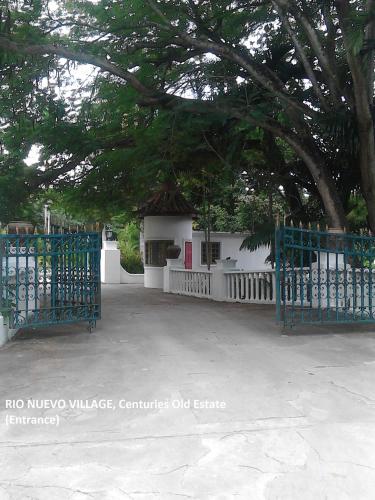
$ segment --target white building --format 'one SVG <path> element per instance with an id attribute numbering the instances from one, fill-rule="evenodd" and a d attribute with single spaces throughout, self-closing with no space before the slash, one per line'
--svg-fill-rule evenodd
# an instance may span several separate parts
<path id="1" fill-rule="evenodd" d="M 207 244 L 204 231 L 193 231 L 194 207 L 183 196 L 175 184 L 165 183 L 141 208 L 139 213 L 143 220 L 143 230 L 140 240 L 140 248 L 144 264 L 144 279 L 139 275 L 130 275 L 120 267 L 120 254 L 118 250 L 109 246 L 116 242 L 104 242 L 102 254 L 102 280 L 106 283 L 138 283 L 143 282 L 145 287 L 163 289 L 164 269 L 167 259 L 179 259 L 185 269 L 200 270 L 207 269 Z M 256 271 L 271 268 L 270 264 L 265 262 L 270 252 L 268 247 L 262 247 L 253 252 L 246 250 L 240 250 L 241 244 L 247 235 L 240 233 L 211 232 L 210 236 L 211 262 L 211 267 L 215 268 L 217 260 L 230 259 L 237 261 L 237 269 Z"/>
<path id="2" fill-rule="evenodd" d="M 140 213 L 144 220 L 143 233 L 141 237 L 141 253 L 143 257 L 145 269 L 145 277 L 144 281 L 145 287 L 156 288 L 163 288 L 163 269 L 166 264 L 166 259 L 179 257 L 186 269 L 200 270 L 207 269 L 207 244 L 204 231 L 193 231 L 194 208 L 183 196 L 175 185 L 166 183 L 141 208 Z M 256 270 L 272 267 L 265 262 L 269 254 L 269 249 L 265 246 L 253 252 L 246 250 L 240 250 L 243 241 L 247 235 L 240 233 L 210 232 L 211 266 L 216 266 L 216 260 L 231 258 L 237 261 L 237 269 Z M 173 246 L 178 246 L 180 250 L 180 255 L 173 255 Z"/>
<path id="3" fill-rule="evenodd" d="M 248 235 L 244 233 L 216 232 L 211 232 L 210 239 L 211 252 L 212 260 L 211 267 L 216 266 L 215 261 L 221 259 L 233 259 L 237 261 L 236 267 L 241 270 L 250 270 L 254 271 L 259 270 L 271 269 L 271 265 L 267 261 L 270 251 L 269 247 L 263 246 L 255 251 L 250 251 L 245 249 L 240 250 L 243 241 Z M 185 268 L 196 270 L 202 270 L 207 269 L 207 261 L 205 249 L 206 248 L 204 231 L 196 231 L 192 230 L 190 239 L 184 239 L 180 249 L 182 249 L 180 257 L 183 261 Z M 163 217 L 158 221 L 156 217 L 148 221 L 155 230 L 159 225 L 168 228 L 169 224 L 165 225 Z M 141 233 L 140 242 L 141 253 L 143 257 L 145 261 L 145 254 L 144 233 Z M 191 258 L 187 254 L 190 250 L 185 243 L 191 242 Z M 148 229 L 147 231 L 148 238 L 152 233 Z M 191 267 L 188 265 L 191 259 Z"/>
<path id="4" fill-rule="evenodd" d="M 245 249 L 239 250 L 244 240 L 249 235 L 242 233 L 216 232 L 211 232 L 210 239 L 211 253 L 213 261 L 221 259 L 232 259 L 237 260 L 237 269 L 256 270 L 270 268 L 270 264 L 266 264 L 266 260 L 270 253 L 269 248 L 264 246 L 253 252 Z M 205 248 L 205 235 L 203 231 L 193 231 L 192 236 L 192 269 L 197 270 L 207 268 L 207 262 Z"/>
<path id="5" fill-rule="evenodd" d="M 143 220 L 143 235 L 141 239 L 141 251 L 144 263 L 144 286 L 148 288 L 163 288 L 163 270 L 167 258 L 187 257 L 191 255 L 192 239 L 192 222 L 195 210 L 193 206 L 185 199 L 175 184 L 165 182 L 161 187 L 141 208 L 139 213 Z"/>

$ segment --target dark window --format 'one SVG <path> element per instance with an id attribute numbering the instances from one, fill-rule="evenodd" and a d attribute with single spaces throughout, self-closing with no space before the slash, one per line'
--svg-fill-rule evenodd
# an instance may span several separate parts
<path id="1" fill-rule="evenodd" d="M 201 264 L 203 265 L 207 265 L 207 254 L 208 256 L 207 249 L 209 246 L 210 250 L 210 255 L 211 257 L 210 262 L 211 264 L 215 264 L 217 259 L 218 261 L 221 257 L 221 246 L 220 242 L 210 242 L 209 244 L 206 242 L 201 242 Z"/>
<path id="2" fill-rule="evenodd" d="M 174 245 L 174 240 L 149 240 L 145 242 L 145 264 L 148 265 L 158 267 L 163 267 L 166 265 L 167 251 L 168 246 Z"/>

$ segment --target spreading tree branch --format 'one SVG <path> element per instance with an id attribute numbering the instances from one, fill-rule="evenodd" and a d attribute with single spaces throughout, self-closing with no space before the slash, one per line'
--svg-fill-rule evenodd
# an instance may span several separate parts
<path id="1" fill-rule="evenodd" d="M 225 44 L 210 40 L 206 37 L 195 37 L 188 33 L 179 31 L 168 19 L 153 0 L 146 0 L 149 6 L 160 18 L 164 29 L 174 34 L 176 39 L 185 47 L 194 47 L 204 52 L 209 52 L 214 54 L 221 58 L 234 62 L 247 71 L 252 78 L 266 90 L 278 98 L 287 105 L 298 110 L 305 115 L 315 118 L 318 114 L 305 104 L 297 101 L 289 95 L 283 83 L 271 69 L 265 66 L 260 66 L 253 61 L 249 56 L 244 54 L 242 50 L 237 50 L 230 46 Z"/>
<path id="2" fill-rule="evenodd" d="M 281 7 L 282 3 L 280 0 L 273 0 L 272 2 L 283 24 L 295 47 L 296 53 L 302 64 L 311 83 L 315 93 L 319 100 L 324 110 L 328 111 L 330 107 L 326 99 L 322 93 L 321 89 L 316 78 L 314 71 L 310 63 L 303 47 L 295 33 L 290 23 L 286 12 L 285 14 Z"/>

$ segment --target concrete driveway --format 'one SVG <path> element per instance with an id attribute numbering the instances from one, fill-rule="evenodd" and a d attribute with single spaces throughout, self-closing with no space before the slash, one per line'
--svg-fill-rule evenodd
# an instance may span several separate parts
<path id="1" fill-rule="evenodd" d="M 89 334 L 83 325 L 25 332 L 0 351 L 1 393 L 0 432 L 0 499 L 76 500 L 157 499 L 169 500 L 186 498 L 207 499 L 357 500 L 374 498 L 375 467 L 375 334 L 368 329 L 312 330 L 283 336 L 275 324 L 273 310 L 267 307 L 217 303 L 204 300 L 168 295 L 134 285 L 103 287 L 103 318 L 94 333 Z M 6 404 L 26 405 L 19 409 L 5 408 Z M 30 419 L 25 423 L 9 423 L 16 418 Z M 38 403 L 43 409 L 27 408 Z M 58 427 L 50 422 L 58 416 Z M 53 401 L 62 407 L 51 408 Z"/>

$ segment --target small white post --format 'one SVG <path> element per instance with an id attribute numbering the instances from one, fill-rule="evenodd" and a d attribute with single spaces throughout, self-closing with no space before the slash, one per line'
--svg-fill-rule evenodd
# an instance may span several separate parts
<path id="1" fill-rule="evenodd" d="M 225 272 L 236 269 L 236 264 L 237 260 L 233 259 L 222 259 L 216 261 L 216 267 L 212 267 L 212 299 L 218 301 L 225 301 L 226 297 L 226 279 Z"/>
<path id="2" fill-rule="evenodd" d="M 276 278 L 276 273 L 274 272 L 272 272 L 272 302 L 276 303 L 276 285 L 277 287 Z"/>
<path id="3" fill-rule="evenodd" d="M 4 323 L 4 317 L 3 317 L 0 312 L 0 347 L 1 347 L 6 344 L 6 343 L 8 340 L 8 330 L 5 324 Z"/>

